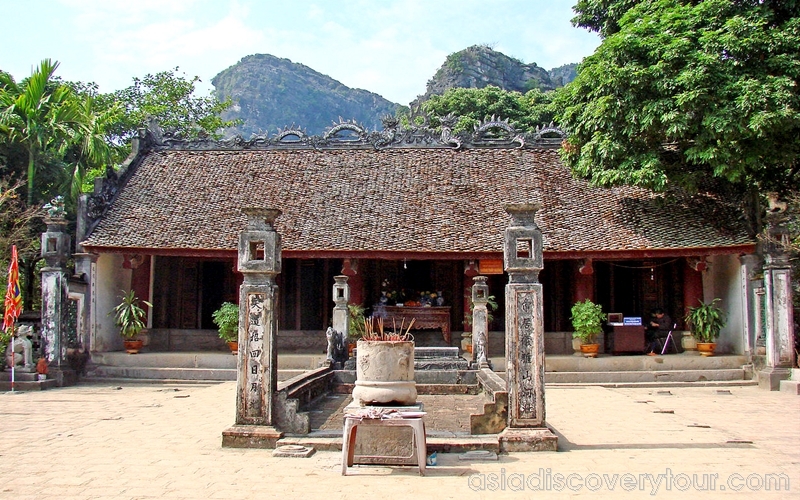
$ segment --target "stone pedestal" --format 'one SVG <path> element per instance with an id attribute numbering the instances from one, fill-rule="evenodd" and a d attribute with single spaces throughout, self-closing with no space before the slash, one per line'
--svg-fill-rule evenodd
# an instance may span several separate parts
<path id="1" fill-rule="evenodd" d="M 501 452 L 526 452 L 549 451 L 557 451 L 557 436 L 547 428 L 532 429 L 511 428 L 507 428 L 497 436 Z"/>
<path id="2" fill-rule="evenodd" d="M 682 354 L 692 356 L 700 354 L 697 350 L 697 342 L 696 340 L 690 331 L 681 331 L 679 332 L 674 332 L 673 335 L 680 334 L 680 341 L 683 352 Z"/>
<path id="3" fill-rule="evenodd" d="M 783 380 L 789 380 L 791 373 L 791 368 L 768 366 L 765 368 L 757 372 L 758 386 L 762 389 L 772 391 L 776 391 L 780 390 L 780 382 Z"/>
<path id="4" fill-rule="evenodd" d="M 222 446 L 232 448 L 265 448 L 274 449 L 277 445 L 278 440 L 283 437 L 283 433 L 272 426 L 256 425 L 243 425 L 237 424 L 222 432 Z"/>
<path id="5" fill-rule="evenodd" d="M 511 225 L 505 230 L 504 245 L 505 268 L 509 275 L 509 282 L 506 288 L 506 346 L 508 393 L 508 427 L 499 437 L 501 449 L 508 451 L 555 451 L 557 447 L 557 438 L 545 425 L 544 372 L 545 367 L 543 313 L 543 292 L 537 276 L 543 267 L 542 252 L 542 235 L 533 219 L 539 205 L 506 205 L 506 210 L 512 218 Z"/>
<path id="6" fill-rule="evenodd" d="M 245 276 L 239 293 L 239 348 L 237 362 L 236 424 L 222 433 L 222 447 L 274 448 L 282 433 L 275 426 L 273 399 L 277 389 L 277 328 L 276 305 L 278 289 L 274 279 L 281 269 L 281 237 L 273 228 L 274 219 L 281 214 L 279 210 L 250 208 L 242 210 L 248 217 L 248 226 L 239 236 L 238 270 Z"/>

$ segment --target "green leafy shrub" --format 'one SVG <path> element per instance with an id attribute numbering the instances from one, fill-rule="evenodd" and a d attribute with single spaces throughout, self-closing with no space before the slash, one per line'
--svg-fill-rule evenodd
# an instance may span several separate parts
<path id="1" fill-rule="evenodd" d="M 595 336 L 602 333 L 602 323 L 607 319 L 607 315 L 602 312 L 602 306 L 598 304 L 594 304 L 591 300 L 587 299 L 584 301 L 575 303 L 571 309 L 571 319 L 574 330 L 573 337 L 581 339 L 583 344 L 594 344 Z"/>
<path id="2" fill-rule="evenodd" d="M 226 342 L 233 342 L 238 341 L 239 317 L 239 309 L 238 305 L 228 302 L 224 302 L 217 310 L 212 313 L 213 322 L 218 326 L 219 337 Z"/>
<path id="3" fill-rule="evenodd" d="M 701 301 L 699 306 L 691 307 L 685 319 L 690 326 L 692 333 L 699 342 L 709 343 L 713 343 L 726 323 L 726 314 L 716 305 L 721 299 L 715 298 L 709 303 L 705 303 Z"/>
<path id="4" fill-rule="evenodd" d="M 140 301 L 136 296 L 134 290 L 128 292 L 122 291 L 121 301 L 112 311 L 115 316 L 115 323 L 120 329 L 120 335 L 126 339 L 132 339 L 136 337 L 145 326 L 146 313 L 139 303 L 152 307 L 152 304 L 144 300 Z"/>

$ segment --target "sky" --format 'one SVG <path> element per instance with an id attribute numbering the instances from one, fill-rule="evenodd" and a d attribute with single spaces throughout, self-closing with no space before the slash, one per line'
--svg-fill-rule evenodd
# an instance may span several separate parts
<path id="1" fill-rule="evenodd" d="M 571 26 L 573 0 L 319 0 L 313 1 L 231 0 L 0 0 L 0 34 L 0 68 L 19 80 L 30 75 L 31 68 L 46 58 L 61 62 L 56 74 L 66 80 L 98 83 L 101 92 L 110 92 L 130 86 L 133 78 L 178 67 L 188 77 L 199 76 L 198 95 L 212 91 L 211 78 L 249 54 L 264 53 L 298 62 L 351 87 L 372 91 L 396 103 L 407 104 L 425 91 L 426 84 L 449 54 L 477 44 L 486 44 L 505 54 L 547 69 L 582 60 L 600 44 L 597 35 Z"/>

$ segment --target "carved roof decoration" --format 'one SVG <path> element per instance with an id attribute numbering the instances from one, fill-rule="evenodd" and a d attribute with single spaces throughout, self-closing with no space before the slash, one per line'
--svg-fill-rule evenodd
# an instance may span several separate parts
<path id="1" fill-rule="evenodd" d="M 246 140 L 239 136 L 218 140 L 206 136 L 193 140 L 188 140 L 175 133 L 161 129 L 157 122 L 151 121 L 146 129 L 140 129 L 139 139 L 147 149 L 162 150 L 252 150 L 290 148 L 331 149 L 373 148 L 378 149 L 417 147 L 458 149 L 463 148 L 506 147 L 533 148 L 558 148 L 566 137 L 564 132 L 552 124 L 527 132 L 517 131 L 509 121 L 495 116 L 485 118 L 472 133 L 462 132 L 454 134 L 452 128 L 456 120 L 452 116 L 438 117 L 442 127 L 438 130 L 431 127 L 429 118 L 425 118 L 422 125 L 403 126 L 395 117 L 388 116 L 383 119 L 384 131 L 370 131 L 355 121 L 340 118 L 320 136 L 308 136 L 303 129 L 292 125 L 272 135 L 255 135 Z"/>

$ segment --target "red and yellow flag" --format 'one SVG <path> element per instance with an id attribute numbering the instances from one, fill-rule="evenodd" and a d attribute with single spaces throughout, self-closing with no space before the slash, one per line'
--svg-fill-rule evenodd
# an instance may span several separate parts
<path id="1" fill-rule="evenodd" d="M 7 332 L 12 329 L 15 321 L 22 312 L 22 299 L 19 284 L 18 255 L 15 244 L 12 248 L 12 255 L 8 275 L 8 284 L 4 302 L 5 310 L 3 321 L 3 329 Z"/>

